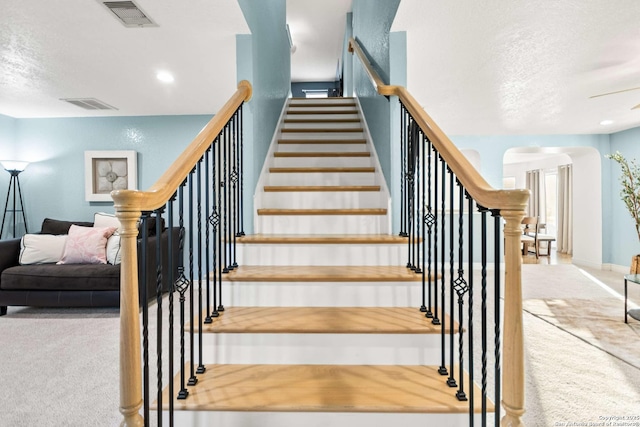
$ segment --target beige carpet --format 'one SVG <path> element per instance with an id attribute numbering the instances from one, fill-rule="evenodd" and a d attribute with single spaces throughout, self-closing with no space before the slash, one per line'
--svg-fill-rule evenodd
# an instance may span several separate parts
<path id="1" fill-rule="evenodd" d="M 623 323 L 623 303 L 604 290 L 573 265 L 524 265 L 523 269 L 524 317 L 527 380 L 525 424 L 529 427 L 597 423 L 603 417 L 640 415 L 640 322 Z M 10 307 L 8 315 L 0 318 L 0 426 L 117 426 L 121 419 L 118 409 L 118 310 L 56 309 L 22 308 Z M 621 293 L 622 274 L 589 271 Z M 640 303 L 640 285 L 631 294 L 636 303 Z"/>

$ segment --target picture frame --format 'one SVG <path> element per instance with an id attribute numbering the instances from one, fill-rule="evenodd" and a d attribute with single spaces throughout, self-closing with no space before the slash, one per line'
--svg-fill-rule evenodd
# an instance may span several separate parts
<path id="1" fill-rule="evenodd" d="M 91 202 L 114 202 L 109 193 L 114 190 L 126 189 L 133 190 L 137 189 L 137 152 L 133 150 L 109 150 L 105 151 L 85 151 L 85 200 Z"/>

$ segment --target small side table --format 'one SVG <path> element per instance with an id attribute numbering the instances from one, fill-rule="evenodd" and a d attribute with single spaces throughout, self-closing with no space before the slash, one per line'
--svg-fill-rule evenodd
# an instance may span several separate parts
<path id="1" fill-rule="evenodd" d="M 628 310 L 627 303 L 627 282 L 631 282 L 636 284 L 640 284 L 640 274 L 629 274 L 624 276 L 624 282 L 625 304 L 625 323 L 628 323 L 628 316 L 629 316 L 636 320 L 640 321 L 640 309 L 636 309 Z"/>

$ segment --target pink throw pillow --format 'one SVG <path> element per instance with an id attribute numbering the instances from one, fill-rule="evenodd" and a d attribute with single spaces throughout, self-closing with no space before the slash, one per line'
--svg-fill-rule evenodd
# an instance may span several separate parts
<path id="1" fill-rule="evenodd" d="M 118 229 L 115 227 L 87 227 L 71 225 L 61 260 L 56 264 L 106 264 L 106 249 L 107 239 Z"/>

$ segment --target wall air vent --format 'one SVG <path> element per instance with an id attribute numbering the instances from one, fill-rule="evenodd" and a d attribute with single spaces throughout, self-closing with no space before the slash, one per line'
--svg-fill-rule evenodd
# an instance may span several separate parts
<path id="1" fill-rule="evenodd" d="M 87 110 L 119 110 L 112 106 L 94 98 L 63 98 L 61 100 L 77 106 Z"/>
<path id="2" fill-rule="evenodd" d="M 132 1 L 107 1 L 97 0 L 99 1 L 112 12 L 125 27 L 153 27 L 158 26 Z"/>

